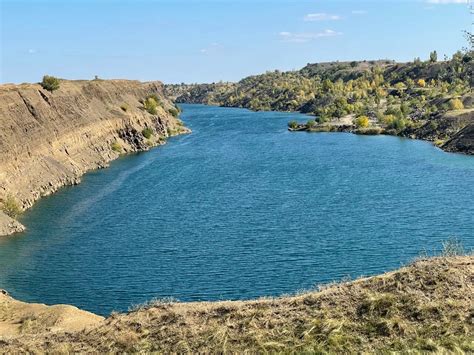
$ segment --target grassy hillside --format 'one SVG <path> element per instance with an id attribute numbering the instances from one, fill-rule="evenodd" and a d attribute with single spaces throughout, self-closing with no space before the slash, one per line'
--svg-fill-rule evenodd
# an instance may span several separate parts
<path id="1" fill-rule="evenodd" d="M 442 146 L 468 125 L 474 125 L 474 94 L 472 90 L 474 82 L 474 56 L 472 51 L 457 52 L 450 60 L 438 61 L 434 52 L 428 61 L 416 60 L 410 63 L 396 63 L 389 60 L 353 62 L 340 62 L 309 64 L 300 70 L 285 72 L 276 71 L 248 77 L 236 83 L 220 83 L 196 85 L 168 85 L 165 90 L 179 102 L 194 103 L 247 108 L 253 110 L 297 111 L 313 115 L 307 122 L 290 122 L 290 128 L 298 130 L 323 131 L 340 130 L 371 134 L 381 133 L 420 138 L 417 130 L 423 127 L 424 132 L 431 128 L 431 133 L 438 132 L 435 128 L 450 125 L 449 118 L 458 115 L 469 116 L 455 132 L 435 134 L 431 134 L 433 140 Z M 453 150 L 471 154 L 474 150 L 474 136 L 468 134 L 457 149 L 458 143 L 449 145 Z"/>
<path id="2" fill-rule="evenodd" d="M 155 352 L 222 353 L 247 352 L 253 353 L 282 352 L 314 353 L 414 351 L 427 352 L 474 352 L 474 256 L 450 256 L 420 260 L 399 270 L 382 275 L 328 286 L 318 291 L 310 292 L 291 297 L 240 302 L 192 303 L 154 302 L 136 309 L 127 314 L 116 314 L 83 331 L 59 332 L 52 333 L 42 329 L 28 328 L 18 337 L 3 338 L 1 350 L 5 352 L 104 352 Z M 29 322 L 34 321 L 30 315 Z"/>

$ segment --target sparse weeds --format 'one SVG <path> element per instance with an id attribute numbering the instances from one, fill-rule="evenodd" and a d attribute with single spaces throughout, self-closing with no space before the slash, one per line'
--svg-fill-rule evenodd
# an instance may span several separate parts
<path id="1" fill-rule="evenodd" d="M 2 201 L 0 201 L 1 203 L 1 210 L 7 215 L 12 218 L 15 218 L 19 216 L 22 212 L 22 210 L 15 197 L 11 195 L 9 195 Z"/>
<path id="2" fill-rule="evenodd" d="M 442 252 L 442 256 L 449 257 L 465 255 L 465 251 L 461 240 L 455 237 L 451 237 L 446 241 L 442 243 L 443 247 Z"/>

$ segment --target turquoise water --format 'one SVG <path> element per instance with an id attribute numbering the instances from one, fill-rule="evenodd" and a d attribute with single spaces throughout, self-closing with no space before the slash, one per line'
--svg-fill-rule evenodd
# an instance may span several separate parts
<path id="1" fill-rule="evenodd" d="M 385 136 L 368 137 L 339 133 L 287 133 L 286 122 L 295 118 L 306 120 L 304 116 L 286 113 L 255 113 L 246 110 L 183 104 L 183 119 L 194 134 L 172 138 L 166 146 L 116 160 L 108 169 L 93 172 L 85 176 L 81 185 L 63 189 L 57 194 L 40 200 L 22 219 L 29 232 L 13 237 L 0 240 L 0 286 L 21 300 L 49 303 L 68 303 L 101 314 L 126 310 L 132 305 L 154 298 L 173 297 L 182 301 L 252 298 L 267 295 L 280 295 L 310 288 L 319 283 L 378 273 L 399 267 L 424 251 L 432 252 L 440 248 L 442 241 L 454 235 L 462 240 L 466 248 L 474 248 L 474 157 L 445 153 L 425 142 Z"/>

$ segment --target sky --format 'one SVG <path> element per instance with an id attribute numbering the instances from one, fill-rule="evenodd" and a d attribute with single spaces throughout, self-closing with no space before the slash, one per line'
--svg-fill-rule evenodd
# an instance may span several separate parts
<path id="1" fill-rule="evenodd" d="M 472 20 L 466 0 L 233 0 L 0 0 L 1 41 L 0 46 L 0 83 L 38 82 L 46 74 L 68 79 L 92 79 L 95 75 L 105 79 L 117 78 L 134 79 L 145 81 L 160 80 L 166 83 L 236 81 L 250 75 L 277 69 L 282 70 L 298 69 L 309 63 L 332 61 L 387 59 L 410 61 L 416 57 L 427 58 L 431 50 L 437 50 L 439 59 L 468 45 L 461 31 L 472 29 Z"/>

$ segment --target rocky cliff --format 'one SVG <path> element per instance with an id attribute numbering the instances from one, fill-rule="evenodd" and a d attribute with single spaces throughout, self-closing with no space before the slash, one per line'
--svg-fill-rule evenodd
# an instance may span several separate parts
<path id="1" fill-rule="evenodd" d="M 123 153 L 145 150 L 152 146 L 164 143 L 167 136 L 188 132 L 177 117 L 175 107 L 163 94 L 163 86 L 160 82 L 141 83 L 137 81 L 114 80 L 72 81 L 61 80 L 59 89 L 52 92 L 43 89 L 39 84 L 0 85 L 0 200 L 4 205 L 8 202 L 23 210 L 31 206 L 38 198 L 52 193 L 62 186 L 76 184 L 80 181 L 80 177 L 89 170 L 105 167 L 107 163 Z M 0 212 L 0 236 L 22 230 L 21 226 Z M 158 103 L 156 114 L 150 114 L 143 105 L 145 99 L 153 96 Z"/>

